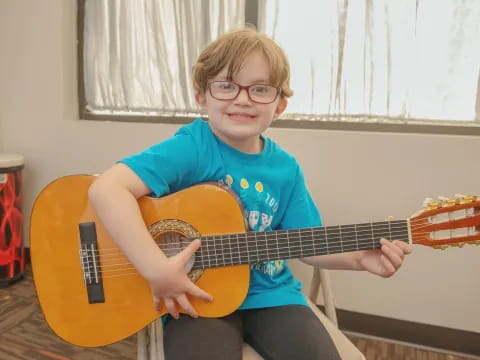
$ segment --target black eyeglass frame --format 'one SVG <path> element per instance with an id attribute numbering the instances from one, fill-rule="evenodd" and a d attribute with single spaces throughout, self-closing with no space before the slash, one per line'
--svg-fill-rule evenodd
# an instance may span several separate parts
<path id="1" fill-rule="evenodd" d="M 270 104 L 274 102 L 278 97 L 281 92 L 281 89 L 274 87 L 273 85 L 261 83 L 257 83 L 246 86 L 243 86 L 233 81 L 225 80 L 217 80 L 213 81 L 209 81 L 207 85 L 211 96 L 215 99 L 221 101 L 230 101 L 235 99 L 239 96 L 240 92 L 244 89 L 246 90 L 249 100 L 255 103 L 260 104 Z M 276 89 L 276 94 L 272 101 L 266 102 L 260 102 L 252 99 L 252 98 L 249 92 L 250 87 L 254 86 L 258 86 L 259 85 L 263 85 L 271 87 Z M 211 84 L 215 83 L 230 83 L 236 85 L 238 88 L 237 94 L 233 97 L 229 99 L 221 99 L 214 96 L 212 92 L 211 85 Z"/>

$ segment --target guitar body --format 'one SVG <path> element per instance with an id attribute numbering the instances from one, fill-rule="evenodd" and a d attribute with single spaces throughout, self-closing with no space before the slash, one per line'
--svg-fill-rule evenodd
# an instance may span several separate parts
<path id="1" fill-rule="evenodd" d="M 189 299 L 201 317 L 220 317 L 230 314 L 242 304 L 248 292 L 250 271 L 250 266 L 245 264 L 380 248 L 379 239 L 386 238 L 443 249 L 448 246 L 463 246 L 468 243 L 480 243 L 480 200 L 475 196 L 465 196 L 428 203 L 424 209 L 408 219 L 346 225 L 323 226 L 310 228 L 247 233 L 242 205 L 231 191 L 216 184 L 201 184 L 158 199 L 143 196 L 138 202 L 144 221 L 154 240 L 167 256 L 172 256 L 186 246 L 192 239 L 201 237 L 202 246 L 196 253 L 190 277 L 201 288 L 213 295 L 214 301 L 210 303 L 194 298 Z M 152 295 L 148 283 L 142 278 L 108 234 L 88 200 L 88 190 L 95 176 L 77 175 L 60 178 L 49 184 L 39 195 L 34 205 L 31 218 L 30 243 L 33 274 L 38 297 L 47 322 L 58 336 L 73 344 L 83 346 L 102 346 L 124 339 L 166 313 L 165 308 L 157 312 L 153 309 Z"/>
<path id="2" fill-rule="evenodd" d="M 37 294 L 46 320 L 56 335 L 73 344 L 83 346 L 102 346 L 118 341 L 135 333 L 167 312 L 156 312 L 153 308 L 152 295 L 148 284 L 134 269 L 107 233 L 88 200 L 88 189 L 95 176 L 76 175 L 61 178 L 49 184 L 38 196 L 32 212 L 30 234 L 32 267 Z M 189 238 L 193 234 L 210 235 L 246 232 L 246 227 L 241 205 L 229 191 L 212 184 L 201 184 L 158 199 L 144 197 L 138 201 L 146 226 L 155 231 L 152 236 L 157 240 L 166 234 L 179 234 Z M 210 304 L 196 298 L 189 299 L 202 317 L 220 317 L 235 311 L 242 303 L 248 291 L 250 269 L 248 265 L 239 265 L 203 270 L 195 284 L 214 296 L 214 301 Z M 98 251 L 102 268 L 101 276 L 104 295 L 104 302 L 89 303 L 84 274 L 84 266 L 80 254 L 79 223 L 95 222 Z"/>

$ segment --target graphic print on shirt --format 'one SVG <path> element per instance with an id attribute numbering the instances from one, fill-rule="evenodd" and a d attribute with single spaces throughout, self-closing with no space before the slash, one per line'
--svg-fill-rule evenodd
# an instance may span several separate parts
<path id="1" fill-rule="evenodd" d="M 260 232 L 272 230 L 272 222 L 279 206 L 279 202 L 275 196 L 269 191 L 268 184 L 262 183 L 261 181 L 251 180 L 241 176 L 227 174 L 224 179 L 220 179 L 219 183 L 225 184 L 234 190 L 239 197 L 247 212 L 247 219 L 250 230 Z M 268 275 L 273 276 L 281 272 L 286 264 L 285 260 L 276 260 L 267 262 L 251 264 L 251 268 Z"/>

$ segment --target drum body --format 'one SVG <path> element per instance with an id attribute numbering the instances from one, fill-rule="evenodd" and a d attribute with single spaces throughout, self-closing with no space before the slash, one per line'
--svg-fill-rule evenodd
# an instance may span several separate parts
<path id="1" fill-rule="evenodd" d="M 25 270 L 25 252 L 23 238 L 23 215 L 22 211 L 23 193 L 22 189 L 23 183 L 22 171 L 24 166 L 24 161 L 23 156 L 15 154 L 0 154 L 0 288 L 5 287 L 22 278 Z"/>

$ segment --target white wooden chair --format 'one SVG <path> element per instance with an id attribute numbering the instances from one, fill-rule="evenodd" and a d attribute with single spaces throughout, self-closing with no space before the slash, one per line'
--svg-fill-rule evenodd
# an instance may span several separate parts
<path id="1" fill-rule="evenodd" d="M 329 275 L 327 270 L 314 268 L 309 297 L 308 301 L 311 308 L 326 328 L 333 340 L 342 359 L 345 360 L 365 360 L 365 358 L 361 353 L 339 329 L 337 321 L 334 298 Z M 138 333 L 137 352 L 137 360 L 164 360 L 163 339 L 163 331 L 161 321 L 157 320 L 149 325 Z M 243 360 L 262 360 L 263 358 L 251 347 L 245 343 L 243 347 Z M 320 286 L 322 289 L 322 293 L 325 306 L 325 314 L 319 310 L 315 304 L 317 299 Z"/>

